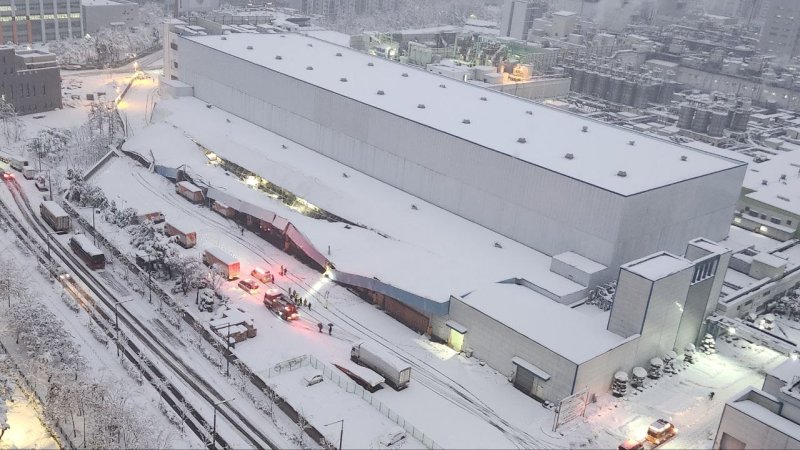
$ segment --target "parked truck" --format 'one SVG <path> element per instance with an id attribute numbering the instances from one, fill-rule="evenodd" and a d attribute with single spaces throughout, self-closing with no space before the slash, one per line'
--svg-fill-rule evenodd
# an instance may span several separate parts
<path id="1" fill-rule="evenodd" d="M 187 249 L 195 246 L 197 241 L 196 231 L 190 231 L 190 229 L 184 225 L 175 223 L 171 220 L 170 222 L 166 222 L 164 226 L 164 231 L 167 236 L 175 237 L 178 244 Z"/>
<path id="2" fill-rule="evenodd" d="M 193 203 L 200 203 L 203 201 L 204 197 L 202 189 L 195 185 L 187 181 L 182 181 L 177 183 L 175 188 L 177 193 L 187 199 Z"/>
<path id="3" fill-rule="evenodd" d="M 20 172 L 22 172 L 27 166 L 28 168 L 30 164 L 28 160 L 24 158 L 12 158 L 10 162 L 10 164 L 11 168 Z"/>
<path id="4" fill-rule="evenodd" d="M 203 254 L 203 263 L 208 266 L 216 268 L 218 270 L 230 281 L 238 278 L 240 273 L 240 263 L 234 257 L 223 251 L 215 248 L 207 248 Z"/>
<path id="5" fill-rule="evenodd" d="M 360 365 L 370 368 L 385 378 L 386 382 L 396 390 L 401 390 L 406 388 L 410 381 L 411 368 L 408 364 L 391 354 L 378 348 L 373 344 L 369 344 L 362 341 L 355 342 L 351 349 L 351 360 Z"/>

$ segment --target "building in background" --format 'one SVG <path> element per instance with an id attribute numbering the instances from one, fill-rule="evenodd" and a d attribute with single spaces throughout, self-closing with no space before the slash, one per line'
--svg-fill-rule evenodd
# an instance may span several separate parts
<path id="1" fill-rule="evenodd" d="M 123 24 L 130 26 L 137 20 L 139 6 L 137 3 L 125 0 L 82 0 L 81 7 L 84 33 L 93 34 L 97 32 L 102 28 L 107 28 L 114 24 Z"/>
<path id="2" fill-rule="evenodd" d="M 764 9 L 764 20 L 759 41 L 760 51 L 781 60 L 787 60 L 800 54 L 799 42 L 800 38 L 800 3 L 796 0 L 768 0 L 762 5 Z"/>
<path id="3" fill-rule="evenodd" d="M 3 100 L 13 105 L 18 114 L 28 114 L 51 110 L 62 106 L 60 69 L 54 54 L 49 53 L 38 50 L 16 51 L 11 47 L 4 46 L 0 48 L 0 94 Z"/>
<path id="4" fill-rule="evenodd" d="M 500 28 L 500 35 L 517 39 L 525 40 L 533 24 L 533 20 L 542 16 L 546 9 L 545 5 L 536 0 L 506 0 L 503 5 Z"/>
<path id="5" fill-rule="evenodd" d="M 800 449 L 800 363 L 795 359 L 790 359 L 772 370 L 766 376 L 761 390 L 752 387 L 737 395 L 726 403 L 722 415 L 714 443 L 713 449 L 755 449 L 759 448 L 778 449 Z"/>
<path id="6" fill-rule="evenodd" d="M 81 0 L 32 1 L 34 0 L 0 0 L 0 42 L 12 42 L 16 44 L 25 43 L 44 42 L 84 36 L 83 23 L 81 19 Z"/>

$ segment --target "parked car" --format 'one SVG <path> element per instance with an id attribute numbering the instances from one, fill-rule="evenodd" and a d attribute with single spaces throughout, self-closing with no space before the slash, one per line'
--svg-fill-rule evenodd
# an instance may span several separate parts
<path id="1" fill-rule="evenodd" d="M 305 375 L 304 380 L 307 386 L 311 386 L 319 383 L 323 381 L 323 377 L 322 374 L 316 373 L 311 373 L 313 374 Z"/>
<path id="2" fill-rule="evenodd" d="M 664 419 L 659 419 L 650 425 L 646 436 L 646 440 L 656 446 L 660 445 L 674 438 L 677 433 L 677 430 L 673 424 Z"/>
<path id="3" fill-rule="evenodd" d="M 274 276 L 269 272 L 271 271 L 261 268 L 256 267 L 251 271 L 251 275 L 258 280 L 265 284 L 272 283 L 274 280 Z"/>
<path id="4" fill-rule="evenodd" d="M 259 286 L 255 280 L 249 279 L 244 280 L 239 280 L 238 286 L 245 291 L 251 294 L 258 292 Z"/>

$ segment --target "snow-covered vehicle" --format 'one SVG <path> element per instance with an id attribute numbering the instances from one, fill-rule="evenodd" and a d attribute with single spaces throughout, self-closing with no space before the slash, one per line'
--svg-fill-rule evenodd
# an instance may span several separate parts
<path id="1" fill-rule="evenodd" d="M 165 223 L 164 228 L 165 235 L 172 237 L 174 236 L 178 244 L 187 249 L 195 246 L 197 241 L 197 236 L 195 231 L 191 231 L 187 226 L 175 223 L 171 218 L 170 222 Z"/>
<path id="2" fill-rule="evenodd" d="M 175 188 L 177 193 L 193 203 L 201 203 L 204 197 L 202 189 L 195 185 L 187 181 L 182 181 L 177 183 Z"/>
<path id="3" fill-rule="evenodd" d="M 644 442 L 635 440 L 629 439 L 622 443 L 618 446 L 618 450 L 644 450 Z"/>
<path id="4" fill-rule="evenodd" d="M 397 428 L 387 433 L 380 438 L 380 443 L 385 447 L 391 447 L 405 440 L 407 435 L 404 429 Z"/>
<path id="5" fill-rule="evenodd" d="M 36 175 L 35 183 L 35 187 L 40 191 L 47 191 L 48 189 L 47 184 L 47 180 L 41 174 L 37 176 Z"/>
<path id="6" fill-rule="evenodd" d="M 658 419 L 649 426 L 646 437 L 646 441 L 653 445 L 652 449 L 663 444 L 674 438 L 677 433 L 677 430 L 673 424 L 664 419 Z"/>
<path id="7" fill-rule="evenodd" d="M 320 373 L 314 373 L 307 375 L 304 377 L 304 381 L 306 385 L 307 386 L 311 386 L 319 383 L 323 381 L 324 379 L 322 374 Z"/>
<path id="8" fill-rule="evenodd" d="M 238 286 L 243 290 L 248 293 L 253 294 L 258 291 L 259 287 L 255 280 L 247 279 L 238 281 Z"/>
<path id="9" fill-rule="evenodd" d="M 25 168 L 29 166 L 30 164 L 28 160 L 23 158 L 12 158 L 10 162 L 10 164 L 11 168 L 20 172 L 22 172 Z"/>
<path id="10" fill-rule="evenodd" d="M 274 278 L 270 271 L 262 268 L 257 267 L 251 271 L 251 275 L 258 280 L 265 284 L 272 283 L 274 280 Z"/>
<path id="11" fill-rule="evenodd" d="M 351 361 L 369 368 L 373 370 L 385 378 L 387 383 L 398 391 L 407 388 L 410 380 L 411 367 L 406 363 L 395 356 L 381 350 L 363 341 L 360 341 L 353 344 L 351 350 Z"/>
<path id="12" fill-rule="evenodd" d="M 161 223 L 165 221 L 165 215 L 159 211 L 149 212 L 150 213 L 141 214 L 137 216 L 137 222 L 142 223 L 146 221 L 151 221 L 155 224 Z"/>
<path id="13" fill-rule="evenodd" d="M 37 176 L 38 172 L 38 171 L 33 168 L 34 167 L 26 166 L 22 171 L 23 177 L 28 180 L 32 180 L 33 179 Z"/>
<path id="14" fill-rule="evenodd" d="M 296 305 L 289 301 L 283 293 L 278 290 L 273 288 L 274 289 L 269 289 L 265 292 L 263 301 L 264 305 L 276 314 L 282 319 L 288 321 L 294 320 L 299 318 L 299 315 L 297 311 Z"/>
<path id="15" fill-rule="evenodd" d="M 215 267 L 222 272 L 222 273 L 229 281 L 238 278 L 240 273 L 240 264 L 238 260 L 222 250 L 215 248 L 207 248 L 203 254 L 203 262 L 206 266 Z"/>

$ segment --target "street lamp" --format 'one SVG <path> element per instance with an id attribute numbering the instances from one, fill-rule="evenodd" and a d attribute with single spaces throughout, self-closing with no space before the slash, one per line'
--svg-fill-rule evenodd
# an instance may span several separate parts
<path id="1" fill-rule="evenodd" d="M 119 358 L 120 354 L 119 334 L 118 317 L 118 305 L 124 303 L 132 301 L 134 299 L 130 299 L 126 300 L 118 301 L 114 303 L 115 323 L 115 329 L 117 332 L 117 340 L 116 338 L 117 346 L 117 355 Z"/>
<path id="2" fill-rule="evenodd" d="M 213 403 L 214 411 L 213 420 L 212 437 L 213 443 L 216 444 L 217 437 L 216 432 L 216 418 L 217 410 L 218 406 L 232 401 L 236 399 L 232 398 L 230 399 L 224 400 L 218 401 L 220 402 Z M 217 447 L 214 445 L 215 449 Z"/>
<path id="3" fill-rule="evenodd" d="M 325 425 L 323 426 L 328 426 L 340 423 L 341 427 L 340 430 L 339 445 L 337 449 L 342 450 L 343 428 L 344 419 L 340 419 L 342 420 L 335 421 Z"/>

